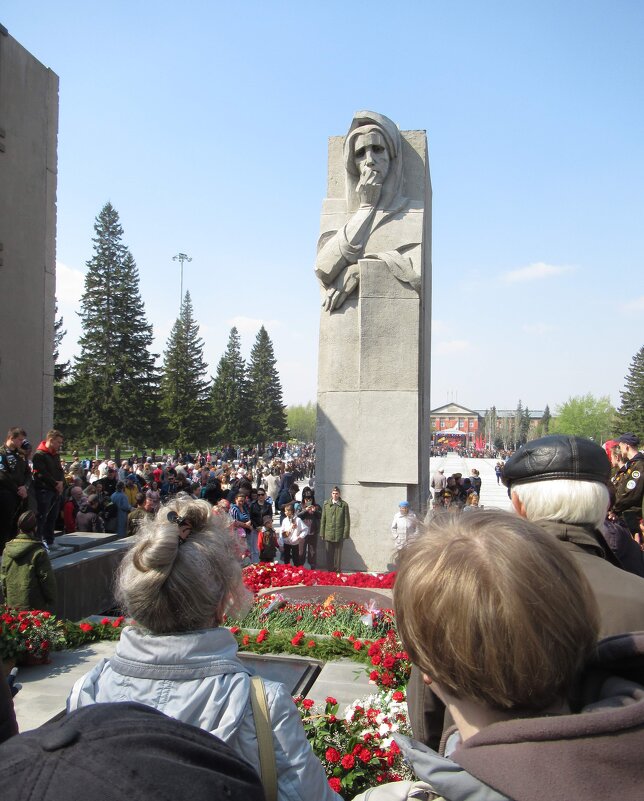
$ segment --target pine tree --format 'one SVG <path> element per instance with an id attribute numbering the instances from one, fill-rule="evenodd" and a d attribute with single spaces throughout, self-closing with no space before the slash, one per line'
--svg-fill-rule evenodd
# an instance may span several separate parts
<path id="1" fill-rule="evenodd" d="M 522 424 L 523 414 L 523 408 L 521 400 L 519 400 L 515 413 L 514 420 L 513 436 L 514 448 L 518 448 L 518 447 L 521 442 Z"/>
<path id="2" fill-rule="evenodd" d="M 529 408 L 526 406 L 523 411 L 521 420 L 520 425 L 520 440 L 521 444 L 525 444 L 528 440 L 530 435 L 530 426 L 531 420 Z"/>
<path id="3" fill-rule="evenodd" d="M 281 382 L 277 371 L 273 345 L 263 324 L 258 333 L 251 352 L 248 373 L 248 391 L 251 428 L 255 441 L 262 446 L 283 437 L 286 427 L 286 415 L 282 397 Z"/>
<path id="4" fill-rule="evenodd" d="M 547 403 L 541 420 L 541 427 L 543 435 L 548 435 L 551 421 L 551 414 Z"/>
<path id="5" fill-rule="evenodd" d="M 60 345 L 67 332 L 63 328 L 63 316 L 55 318 L 54 329 L 54 345 L 53 349 L 54 369 L 54 382 L 60 382 L 67 378 L 71 370 L 70 360 L 63 362 L 59 362 L 59 355 Z M 55 306 L 55 314 L 58 315 L 58 304 L 56 299 Z"/>
<path id="6" fill-rule="evenodd" d="M 621 402 L 617 417 L 617 433 L 633 433 L 644 442 L 644 345 L 632 359 L 628 374 L 625 378 L 625 388 L 620 392 Z"/>
<path id="7" fill-rule="evenodd" d="M 78 434 L 78 420 L 75 412 L 74 393 L 74 384 L 70 377 L 71 367 L 71 361 L 59 362 L 59 355 L 60 345 L 67 332 L 63 328 L 63 316 L 55 318 L 54 329 L 54 344 L 53 348 L 54 368 L 54 427 L 63 431 L 68 442 L 74 441 Z M 55 311 L 58 315 L 58 304 L 56 300 Z"/>
<path id="8" fill-rule="evenodd" d="M 199 327 L 194 318 L 194 314 L 190 293 L 186 291 L 182 304 L 180 314 L 174 324 L 165 350 L 161 382 L 161 409 L 165 426 L 169 434 L 169 442 L 181 451 L 204 445 L 208 426 L 208 395 L 210 382 L 207 378 L 207 364 L 203 355 L 204 343 L 199 334 Z"/>
<path id="9" fill-rule="evenodd" d="M 213 432 L 216 442 L 222 444 L 240 444 L 249 442 L 251 438 L 247 381 L 245 363 L 241 355 L 241 342 L 237 328 L 233 327 L 230 332 L 227 348 L 218 365 L 211 392 L 211 410 L 213 421 Z"/>
<path id="10" fill-rule="evenodd" d="M 83 325 L 83 334 L 79 341 L 81 352 L 74 366 L 73 376 L 75 404 L 84 440 L 103 444 L 109 451 L 114 448 L 117 454 L 122 444 L 145 445 L 152 436 L 158 380 L 154 355 L 149 352 L 152 341 L 152 327 L 147 323 L 142 299 L 140 295 L 138 270 L 132 256 L 122 241 L 123 232 L 117 211 L 108 202 L 95 220 L 94 256 L 88 261 L 80 314 Z"/>

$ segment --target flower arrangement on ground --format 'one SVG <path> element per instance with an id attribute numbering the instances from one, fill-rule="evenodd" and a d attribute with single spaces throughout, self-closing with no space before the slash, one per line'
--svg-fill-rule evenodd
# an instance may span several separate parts
<path id="1" fill-rule="evenodd" d="M 5 661 L 14 660 L 18 662 L 29 659 L 33 660 L 46 661 L 51 651 L 60 649 L 65 647 L 65 635 L 63 623 L 48 611 L 34 610 L 17 610 L 5 605 L 0 608 L 0 657 Z"/>
<path id="2" fill-rule="evenodd" d="M 260 563 L 255 565 L 249 565 L 243 569 L 243 576 L 245 584 L 252 592 L 256 593 L 263 589 L 300 585 L 313 586 L 321 585 L 344 586 L 350 586 L 377 589 L 390 589 L 394 587 L 396 572 L 373 574 L 360 572 L 349 574 L 309 569 L 276 563 Z"/>
<path id="3" fill-rule="evenodd" d="M 356 700 L 338 717 L 338 702 L 332 697 L 327 698 L 324 712 L 320 711 L 310 699 L 295 698 L 306 733 L 314 751 L 324 766 L 329 783 L 333 790 L 348 799 L 370 787 L 386 782 L 415 778 L 409 767 L 404 763 L 399 749 L 393 738 L 393 733 L 410 734 L 405 696 L 402 691 L 379 691 L 365 699 Z"/>
<path id="4" fill-rule="evenodd" d="M 385 636 L 394 627 L 395 617 L 392 609 L 377 609 L 373 604 L 367 605 L 353 602 L 347 603 L 335 603 L 334 596 L 329 596 L 323 603 L 299 602 L 287 602 L 278 595 L 268 594 L 255 599 L 252 609 L 242 620 L 228 621 L 244 629 L 258 629 L 268 624 L 272 633 L 290 628 L 294 631 L 302 629 L 308 633 L 331 636 L 335 631 L 341 631 L 344 636 L 364 637 L 368 635 L 372 638 Z"/>

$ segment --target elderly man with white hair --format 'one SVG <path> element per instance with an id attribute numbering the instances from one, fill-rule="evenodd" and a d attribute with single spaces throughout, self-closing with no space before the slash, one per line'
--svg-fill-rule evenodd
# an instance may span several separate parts
<path id="1" fill-rule="evenodd" d="M 622 569 L 604 538 L 602 529 L 609 503 L 610 462 L 603 449 L 591 440 L 575 436 L 553 435 L 528 442 L 505 463 L 503 479 L 517 514 L 535 523 L 562 542 L 592 585 L 600 614 L 600 637 L 644 630 L 644 579 Z M 435 748 L 442 732 L 444 709 L 423 683 L 419 671 L 414 668 L 408 686 L 408 701 L 410 717 L 415 738 Z"/>

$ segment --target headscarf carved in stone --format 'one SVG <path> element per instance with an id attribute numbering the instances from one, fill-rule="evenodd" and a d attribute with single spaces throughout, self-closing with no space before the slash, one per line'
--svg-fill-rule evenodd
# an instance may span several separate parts
<path id="1" fill-rule="evenodd" d="M 422 215 L 409 214 L 410 206 L 408 198 L 403 195 L 403 166 L 401 133 L 395 123 L 386 117 L 375 112 L 361 111 L 355 114 L 345 140 L 343 153 L 346 176 L 346 211 L 344 224 L 322 231 L 319 241 L 315 271 L 324 291 L 323 308 L 330 312 L 339 309 L 350 295 L 359 287 L 359 259 L 377 259 L 383 261 L 398 280 L 408 284 L 420 295 L 421 281 L 420 268 L 422 232 Z"/>

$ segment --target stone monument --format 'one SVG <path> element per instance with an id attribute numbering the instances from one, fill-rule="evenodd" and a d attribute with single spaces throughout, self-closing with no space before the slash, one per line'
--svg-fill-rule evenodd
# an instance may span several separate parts
<path id="1" fill-rule="evenodd" d="M 58 96 L 58 77 L 24 49 L 0 24 L 0 296 L 4 303 L 0 321 L 0 435 L 3 441 L 9 426 L 24 426 L 34 449 L 53 422 L 53 349 L 55 302 L 55 287 Z"/>
<path id="2" fill-rule="evenodd" d="M 389 528 L 400 501 L 407 499 L 418 514 L 424 513 L 429 490 L 429 427 L 431 271 L 431 188 L 425 131 L 401 131 L 390 119 L 373 111 L 356 112 L 346 137 L 329 138 L 328 190 L 323 205 L 315 271 L 321 286 L 321 305 L 317 412 L 316 501 L 323 503 L 336 483 L 351 511 L 351 539 L 344 544 L 342 569 L 382 570 L 390 563 L 394 545 Z"/>

